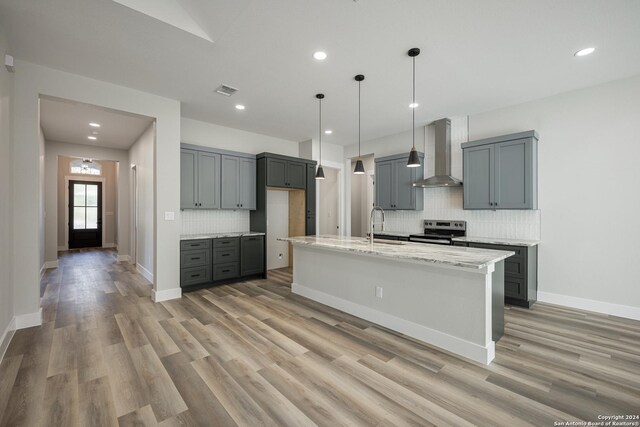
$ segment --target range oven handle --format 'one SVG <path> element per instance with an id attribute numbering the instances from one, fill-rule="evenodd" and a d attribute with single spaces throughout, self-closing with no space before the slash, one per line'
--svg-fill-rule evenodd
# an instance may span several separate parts
<path id="1" fill-rule="evenodd" d="M 450 240 L 438 239 L 436 239 L 414 238 L 410 238 L 411 243 L 412 242 L 429 243 L 448 245 L 452 244 Z"/>

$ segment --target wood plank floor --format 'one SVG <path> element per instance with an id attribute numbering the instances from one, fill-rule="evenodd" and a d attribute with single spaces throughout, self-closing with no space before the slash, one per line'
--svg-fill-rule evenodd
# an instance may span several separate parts
<path id="1" fill-rule="evenodd" d="M 46 271 L 41 288 L 44 326 L 17 331 L 0 367 L 0 426 L 222 425 L 263 426 L 414 425 L 552 426 L 555 421 L 580 420 L 597 421 L 598 415 L 640 414 L 640 322 L 537 303 L 531 310 L 508 307 L 506 313 L 506 333 L 497 345 L 497 358 L 487 367 L 466 361 L 377 326 L 290 293 L 291 272 L 287 269 L 270 272 L 268 279 L 222 286 L 187 294 L 181 299 L 155 304 L 150 300 L 151 286 L 127 263 L 117 263 L 112 250 L 66 252 L 60 257 L 60 268 Z"/>

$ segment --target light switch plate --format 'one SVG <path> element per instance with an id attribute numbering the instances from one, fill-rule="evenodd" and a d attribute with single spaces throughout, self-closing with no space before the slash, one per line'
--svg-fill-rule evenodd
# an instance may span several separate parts
<path id="1" fill-rule="evenodd" d="M 175 212 L 165 212 L 164 217 L 165 220 L 167 221 L 171 221 L 175 220 Z"/>

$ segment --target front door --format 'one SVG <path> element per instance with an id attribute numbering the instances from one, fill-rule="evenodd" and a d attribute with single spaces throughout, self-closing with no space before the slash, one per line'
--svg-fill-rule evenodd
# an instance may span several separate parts
<path id="1" fill-rule="evenodd" d="M 69 249 L 77 248 L 98 247 L 102 246 L 102 182 L 75 181 L 69 181 Z"/>

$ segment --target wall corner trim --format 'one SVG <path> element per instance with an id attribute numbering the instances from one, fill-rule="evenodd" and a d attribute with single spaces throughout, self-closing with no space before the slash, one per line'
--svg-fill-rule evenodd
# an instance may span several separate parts
<path id="1" fill-rule="evenodd" d="M 37 312 L 29 313 L 15 316 L 15 326 L 16 330 L 28 328 L 42 325 L 42 307 Z"/>
<path id="2" fill-rule="evenodd" d="M 16 329 L 16 319 L 17 318 L 13 317 L 7 326 L 0 339 L 0 363 L 1 363 L 12 339 L 15 333 Z"/>
<path id="3" fill-rule="evenodd" d="M 152 298 L 154 302 L 158 302 L 182 298 L 182 292 L 181 288 L 171 288 L 173 289 L 162 290 L 160 291 L 152 290 Z"/>
<path id="4" fill-rule="evenodd" d="M 538 301 L 553 304 L 600 313 L 635 320 L 640 320 L 640 307 L 630 306 L 612 303 L 593 300 L 553 293 L 537 291 Z"/>
<path id="5" fill-rule="evenodd" d="M 136 265 L 136 269 L 142 276 L 146 278 L 149 282 L 154 283 L 154 277 L 152 273 L 147 269 L 143 266 L 141 264 L 137 263 Z"/>

